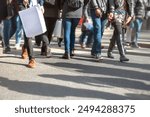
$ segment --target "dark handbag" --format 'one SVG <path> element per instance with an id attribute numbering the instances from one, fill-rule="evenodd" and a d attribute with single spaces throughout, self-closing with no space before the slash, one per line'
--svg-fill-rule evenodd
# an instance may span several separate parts
<path id="1" fill-rule="evenodd" d="M 6 19 L 9 19 L 13 17 L 15 13 L 14 12 L 14 7 L 11 2 L 12 1 L 8 0 L 7 5 L 7 15 Z"/>

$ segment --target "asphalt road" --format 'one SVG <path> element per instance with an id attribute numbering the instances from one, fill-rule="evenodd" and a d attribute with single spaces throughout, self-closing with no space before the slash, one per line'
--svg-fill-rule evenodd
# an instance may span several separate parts
<path id="1" fill-rule="evenodd" d="M 54 40 L 51 46 L 53 55 L 52 58 L 45 58 L 39 55 L 40 53 L 40 49 L 36 47 L 34 49 L 37 63 L 37 67 L 34 69 L 30 69 L 26 67 L 28 60 L 22 60 L 20 56 L 22 50 L 17 50 L 13 49 L 14 39 L 11 40 L 12 48 L 12 54 L 0 54 L 0 99 L 3 100 L 11 99 L 9 100 L 28 99 L 26 100 L 35 99 L 62 99 L 66 100 L 71 99 L 93 99 L 116 100 L 130 100 L 150 100 L 150 48 L 127 48 L 127 55 L 130 61 L 126 63 L 120 63 L 119 60 L 118 50 L 116 48 L 114 52 L 115 59 L 108 59 L 106 56 L 110 34 L 106 33 L 104 36 L 103 43 L 106 47 L 102 50 L 102 54 L 105 60 L 99 62 L 95 61 L 90 55 L 90 48 L 85 49 L 81 49 L 77 41 L 75 53 L 76 55 L 72 60 L 65 60 L 60 58 L 63 54 L 63 45 L 60 49 L 57 45 L 57 42 Z M 145 33 L 148 35 L 150 33 Z M 145 34 L 142 36 L 146 36 Z"/>

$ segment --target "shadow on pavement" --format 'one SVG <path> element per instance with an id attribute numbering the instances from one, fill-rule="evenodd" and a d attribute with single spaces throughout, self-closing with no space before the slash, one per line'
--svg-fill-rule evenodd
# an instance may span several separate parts
<path id="1" fill-rule="evenodd" d="M 6 78 L 2 77 L 0 77 L 0 85 L 9 89 L 10 90 L 26 94 L 28 94 L 42 96 L 61 97 L 59 98 L 63 97 L 72 96 L 86 98 L 92 98 L 107 99 L 116 100 L 121 99 L 123 100 L 128 99 L 132 99 L 125 96 L 119 95 L 116 94 L 103 92 L 94 90 L 86 89 L 81 89 L 73 88 L 65 86 L 49 84 L 37 82 L 30 82 L 14 80 L 10 80 Z"/>

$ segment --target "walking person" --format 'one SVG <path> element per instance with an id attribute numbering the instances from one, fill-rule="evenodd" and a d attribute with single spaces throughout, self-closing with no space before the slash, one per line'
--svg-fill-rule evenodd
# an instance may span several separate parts
<path id="1" fill-rule="evenodd" d="M 63 56 L 61 57 L 65 59 L 71 59 L 69 58 L 74 56 L 74 52 L 75 38 L 75 30 L 79 22 L 81 17 L 82 17 L 83 13 L 82 13 L 84 8 L 85 8 L 86 5 L 88 5 L 89 0 L 64 0 L 63 14 L 64 26 L 64 38 L 65 52 Z"/>
<path id="2" fill-rule="evenodd" d="M 14 6 L 14 15 L 10 18 L 7 19 L 7 18 L 3 20 L 3 26 L 4 24 L 3 29 L 3 31 L 4 43 L 3 42 L 4 48 L 4 53 L 10 53 L 11 51 L 10 45 L 9 41 L 11 37 L 15 34 L 17 28 L 16 23 L 16 19 L 18 11 L 18 9 L 17 0 L 10 0 L 12 1 L 8 1 Z M 7 10 L 6 11 L 7 13 Z"/>
<path id="3" fill-rule="evenodd" d="M 123 28 L 130 23 L 131 20 L 134 14 L 133 5 L 133 1 L 131 0 L 111 0 L 110 2 L 109 0 L 110 12 L 109 17 L 109 21 L 111 21 L 113 26 L 114 26 L 114 32 L 111 40 L 110 41 L 110 42 L 107 55 L 109 59 L 110 58 L 114 58 L 114 56 L 112 54 L 113 49 L 115 45 L 115 43 L 117 43 L 118 51 L 119 49 L 120 58 L 120 62 L 129 61 L 129 60 L 125 55 L 125 51 L 123 43 L 124 39 L 124 35 Z"/>
<path id="4" fill-rule="evenodd" d="M 107 22 L 107 14 L 109 9 L 108 8 L 108 0 L 91 0 L 89 4 L 91 17 L 92 17 L 94 32 L 94 42 L 92 47 L 91 54 L 97 61 L 98 59 L 98 61 L 103 59 L 103 57 L 101 55 L 101 41 L 103 34 L 106 22 Z M 86 20 L 88 20 L 88 16 L 85 16 Z"/>
<path id="5" fill-rule="evenodd" d="M 22 48 L 22 58 L 25 59 L 28 57 L 29 57 L 29 62 L 27 66 L 30 68 L 34 68 L 36 67 L 36 63 L 33 51 L 32 39 L 27 37 L 26 36 L 24 31 L 24 44 Z M 34 5 L 34 1 L 35 3 L 39 3 L 41 5 L 41 9 L 43 12 L 44 14 L 44 10 L 43 3 L 44 5 L 44 0 L 39 0 L 35 1 L 29 0 L 18 0 L 19 4 L 20 11 L 21 10 L 23 10 L 30 7 L 30 5 Z M 48 44 L 48 38 L 46 38 L 42 36 L 43 37 L 43 41 L 46 43 L 46 47 Z"/>
<path id="6" fill-rule="evenodd" d="M 146 2 L 145 0 L 134 0 L 134 18 L 132 23 L 132 27 L 131 42 L 131 47 L 138 48 L 139 48 L 138 41 L 140 34 L 143 22 L 145 16 Z"/>
<path id="7" fill-rule="evenodd" d="M 51 42 L 52 38 L 53 31 L 57 20 L 59 17 L 59 13 L 63 11 L 61 11 L 62 9 L 62 2 L 64 1 L 60 0 L 53 0 L 50 2 L 49 0 L 45 0 L 44 5 L 45 13 L 44 11 L 44 16 L 46 24 L 47 29 L 47 33 L 46 33 L 48 37 L 49 41 L 49 44 Z"/>

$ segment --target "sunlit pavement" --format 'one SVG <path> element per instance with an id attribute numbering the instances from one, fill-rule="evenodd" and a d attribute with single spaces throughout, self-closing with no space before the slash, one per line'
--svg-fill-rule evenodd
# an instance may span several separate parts
<path id="1" fill-rule="evenodd" d="M 142 48 L 133 48 L 127 47 L 127 56 L 131 61 L 124 63 L 119 63 L 119 57 L 117 48 L 115 48 L 114 53 L 115 59 L 107 59 L 107 51 L 109 40 L 111 37 L 112 31 L 106 31 L 103 38 L 102 43 L 105 47 L 102 51 L 102 55 L 104 58 L 104 60 L 98 62 L 93 59 L 90 55 L 90 48 L 82 49 L 79 44 L 78 39 L 80 32 L 78 28 L 76 36 L 77 36 L 75 50 L 75 56 L 70 60 L 65 60 L 61 58 L 64 52 L 63 47 L 63 43 L 61 48 L 57 46 L 57 41 L 54 39 L 51 46 L 52 54 L 53 54 L 52 58 L 45 58 L 40 55 L 40 48 L 35 46 L 34 51 L 36 59 L 37 65 L 36 69 L 30 69 L 26 67 L 28 60 L 22 60 L 20 55 L 21 53 L 21 49 L 17 50 L 14 49 L 14 39 L 11 39 L 12 49 L 11 54 L 0 54 L 0 99 L 4 100 L 7 99 L 14 99 L 12 100 L 21 99 L 58 99 L 96 99 L 113 100 L 120 99 L 124 100 L 129 99 L 134 99 L 145 100 L 150 99 L 150 50 L 149 45 L 150 39 L 148 40 L 150 34 L 147 32 L 142 32 L 141 36 L 141 40 L 138 41 Z M 144 47 L 144 43 L 149 46 Z M 0 51 L 2 51 L 1 47 Z"/>

